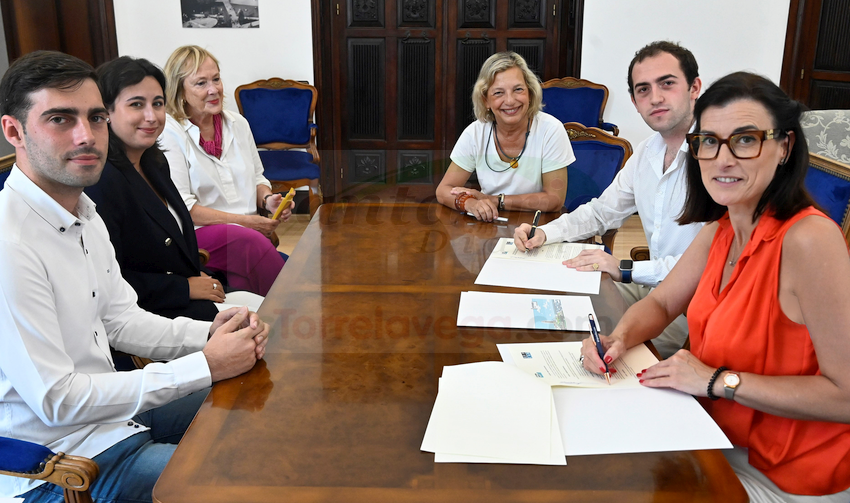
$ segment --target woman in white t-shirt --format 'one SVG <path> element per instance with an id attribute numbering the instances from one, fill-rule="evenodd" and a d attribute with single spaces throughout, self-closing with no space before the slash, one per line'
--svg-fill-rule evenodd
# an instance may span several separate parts
<path id="1" fill-rule="evenodd" d="M 561 122 L 552 116 L 542 112 L 542 89 L 538 79 L 529 69 L 523 58 L 514 52 L 501 52 L 493 55 L 485 61 L 473 90 L 472 99 L 477 120 L 465 129 L 452 151 L 450 165 L 436 191 L 438 201 L 444 205 L 473 215 L 480 220 L 491 221 L 497 217 L 500 210 L 556 211 L 563 206 L 567 190 L 567 166 L 575 160 L 568 136 Z M 472 172 L 476 172 L 482 191 L 464 187 Z"/>

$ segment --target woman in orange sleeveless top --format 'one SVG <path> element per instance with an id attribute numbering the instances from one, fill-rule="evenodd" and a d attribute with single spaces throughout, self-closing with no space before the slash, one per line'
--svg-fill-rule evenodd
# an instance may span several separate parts
<path id="1" fill-rule="evenodd" d="M 612 362 L 627 349 L 658 335 L 673 318 L 687 311 L 692 350 L 683 350 L 639 374 L 644 386 L 676 389 L 697 396 L 736 448 L 724 453 L 753 501 L 850 501 L 850 346 L 850 259 L 844 237 L 835 223 L 818 210 L 803 186 L 809 157 L 799 120 L 801 108 L 773 83 L 757 75 L 741 72 L 717 80 L 695 105 L 696 132 L 688 136 L 692 157 L 688 165 L 688 199 L 679 223 L 708 222 L 668 277 L 650 296 L 630 308 L 610 337 L 604 337 L 605 361 Z M 585 340 L 583 350 L 585 368 L 598 373 L 602 363 L 591 341 Z"/>

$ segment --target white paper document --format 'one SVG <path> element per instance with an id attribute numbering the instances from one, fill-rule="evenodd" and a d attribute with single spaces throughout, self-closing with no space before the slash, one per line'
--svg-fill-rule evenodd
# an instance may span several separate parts
<path id="1" fill-rule="evenodd" d="M 565 449 L 566 455 L 584 455 L 717 449 L 731 449 L 732 445 L 722 431 L 694 397 L 678 391 L 668 389 L 638 388 L 604 389 L 555 387 L 553 391 Z"/>
<path id="2" fill-rule="evenodd" d="M 420 449 L 441 454 L 434 459 L 439 462 L 482 462 L 566 465 L 557 419 L 554 412 L 551 387 L 513 366 L 498 362 L 477 363 L 444 367 L 436 401 Z"/>
<path id="3" fill-rule="evenodd" d="M 509 238 L 501 238 L 481 269 L 474 283 L 481 285 L 500 286 L 588 294 L 598 294 L 602 273 L 598 271 L 590 271 L 580 272 L 562 265 L 561 260 L 549 260 L 545 261 L 516 259 L 511 260 L 499 257 L 504 255 Z"/>
<path id="4" fill-rule="evenodd" d="M 584 455 L 716 449 L 733 448 L 727 437 L 703 408 L 691 395 L 667 389 L 616 387 L 583 388 L 558 386 L 552 388 L 566 456 Z M 499 349 L 505 363 L 515 364 L 510 351 Z"/>
<path id="5" fill-rule="evenodd" d="M 258 311 L 264 299 L 264 297 L 248 291 L 233 291 L 226 294 L 225 303 L 214 303 L 220 312 L 221 311 L 234 307 L 248 306 L 249 310 L 254 312 Z"/>
<path id="6" fill-rule="evenodd" d="M 561 264 L 563 261 L 571 259 L 580 254 L 582 250 L 591 249 L 605 249 L 602 245 L 579 243 L 569 243 L 565 242 L 549 243 L 526 252 L 518 250 L 512 238 L 501 238 L 498 242 L 491 255 L 495 258 L 501 258 L 515 260 L 548 262 Z"/>
<path id="7" fill-rule="evenodd" d="M 603 375 L 596 374 L 586 371 L 579 361 L 581 354 L 581 342 L 554 342 L 499 344 L 497 347 L 504 361 L 510 361 L 505 356 L 505 352 L 510 353 L 510 359 L 518 368 L 546 382 L 552 386 L 637 388 L 642 387 L 636 374 L 658 362 L 657 359 L 645 345 L 641 344 L 630 349 L 610 367 L 617 370 L 611 374 L 611 384 L 609 385 Z"/>
<path id="8" fill-rule="evenodd" d="M 461 293 L 456 326 L 558 330 L 589 331 L 588 313 L 595 315 L 590 298 L 586 296 L 573 296 L 542 294 L 513 294 L 471 291 Z"/>

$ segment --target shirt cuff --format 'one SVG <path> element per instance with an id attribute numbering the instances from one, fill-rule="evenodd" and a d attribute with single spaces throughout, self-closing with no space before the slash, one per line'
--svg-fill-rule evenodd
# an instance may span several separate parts
<path id="1" fill-rule="evenodd" d="M 195 392 L 209 387 L 212 383 L 210 370 L 205 356 L 201 350 L 196 352 L 174 360 L 168 363 L 172 368 L 174 374 L 177 378 L 178 393 L 181 398 Z"/>
<path id="2" fill-rule="evenodd" d="M 546 236 L 546 243 L 556 243 L 564 241 L 564 235 L 558 226 L 552 223 L 549 223 L 538 227 L 538 231 L 543 231 Z"/>
<path id="3" fill-rule="evenodd" d="M 655 269 L 655 265 L 653 260 L 643 260 L 633 262 L 632 282 L 642 285 L 654 287 L 659 283 Z"/>

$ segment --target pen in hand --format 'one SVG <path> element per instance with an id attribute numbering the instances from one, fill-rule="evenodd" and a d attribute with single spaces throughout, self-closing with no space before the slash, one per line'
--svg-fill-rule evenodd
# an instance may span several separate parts
<path id="1" fill-rule="evenodd" d="M 508 222 L 508 218 L 504 217 L 496 217 L 495 216 L 494 221 L 503 222 Z M 475 214 L 471 212 L 466 212 L 467 215 L 475 217 Z"/>
<path id="2" fill-rule="evenodd" d="M 541 215 L 541 211 L 537 210 L 534 215 L 532 224 L 531 225 L 531 229 L 528 235 L 528 240 L 531 240 L 534 236 L 537 226 L 538 228 L 539 220 Z M 528 254 L 528 250 L 526 247 L 525 253 Z"/>
<path id="3" fill-rule="evenodd" d="M 604 367 L 605 371 L 604 374 L 607 382 L 610 386 L 610 374 L 609 370 L 608 365 L 604 360 L 604 356 L 605 352 L 592 314 L 589 314 L 588 317 L 590 328 L 592 338 L 596 346 L 599 357 L 603 362 Z"/>

